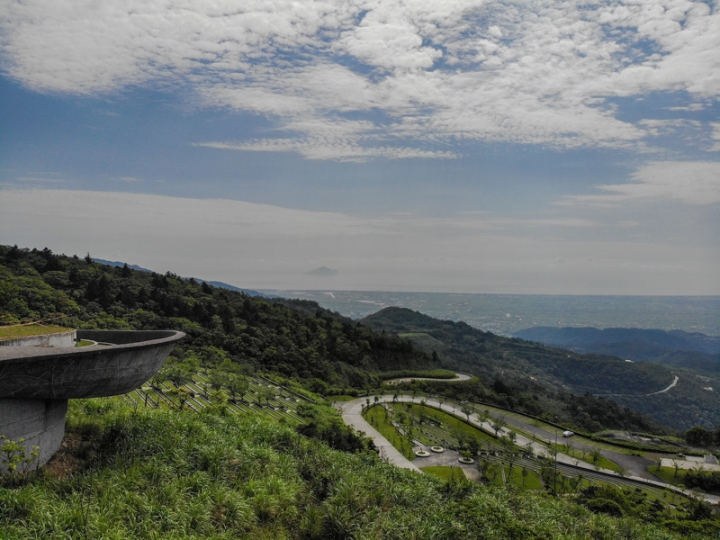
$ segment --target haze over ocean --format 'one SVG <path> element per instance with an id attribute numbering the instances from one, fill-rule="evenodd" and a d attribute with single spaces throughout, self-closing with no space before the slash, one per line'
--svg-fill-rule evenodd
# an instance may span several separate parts
<path id="1" fill-rule="evenodd" d="M 572 327 L 592 326 L 598 328 L 620 327 L 687 331 L 720 337 L 720 296 L 591 296 L 439 293 L 360 291 L 274 291 L 262 291 L 284 297 L 314 300 L 322 306 L 357 320 L 389 306 L 404 307 L 418 311 L 436 318 L 465 322 L 473 327 L 499 334 L 509 335 L 519 330 L 535 326 Z"/>

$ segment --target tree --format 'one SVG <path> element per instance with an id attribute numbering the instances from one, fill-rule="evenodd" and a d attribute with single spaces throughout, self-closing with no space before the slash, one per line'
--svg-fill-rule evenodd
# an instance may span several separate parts
<path id="1" fill-rule="evenodd" d="M 187 384 L 192 381 L 192 376 L 187 367 L 181 364 L 175 364 L 166 369 L 165 374 L 165 378 L 173 384 L 176 389 L 177 389 Z"/>
<path id="2" fill-rule="evenodd" d="M 194 397 L 194 393 L 186 387 L 176 387 L 167 392 L 170 396 L 174 397 L 177 402 L 176 405 L 180 411 L 184 410 L 188 404 L 189 400 Z"/>
<path id="3" fill-rule="evenodd" d="M 714 436 L 713 432 L 706 429 L 700 426 L 694 426 L 684 434 L 685 441 L 690 445 L 697 446 L 709 446 L 713 444 Z"/>
<path id="4" fill-rule="evenodd" d="M 236 401 L 236 396 L 240 396 L 240 401 L 244 400 L 244 396 L 249 388 L 249 382 L 246 377 L 238 374 L 227 374 L 227 378 L 225 384 L 233 401 Z"/>
<path id="5" fill-rule="evenodd" d="M 501 431 L 505 425 L 505 422 L 501 419 L 491 419 L 490 422 L 491 427 L 494 431 L 496 439 L 498 436 L 499 431 Z"/>
<path id="6" fill-rule="evenodd" d="M 507 461 L 509 465 L 509 474 L 511 477 L 513 467 L 516 462 L 521 456 L 521 452 L 514 449 L 510 449 L 512 450 L 507 451 L 505 455 Z"/>
<path id="7" fill-rule="evenodd" d="M 228 377 L 227 373 L 219 369 L 213 369 L 209 371 L 208 376 L 210 383 L 211 388 L 214 390 L 220 390 L 224 386 L 226 382 Z"/>
<path id="8" fill-rule="evenodd" d="M 227 393 L 222 390 L 214 390 L 210 392 L 210 405 L 203 410 L 203 412 L 220 416 L 227 416 L 229 407 L 228 402 L 229 397 Z"/>
<path id="9" fill-rule="evenodd" d="M 465 415 L 469 423 L 470 415 L 474 414 L 474 409 L 468 405 L 462 405 L 461 410 L 461 412 Z"/>
<path id="10" fill-rule="evenodd" d="M 489 480 L 488 476 L 488 472 L 490 467 L 490 461 L 486 457 L 477 461 L 477 468 L 480 473 L 482 478 L 486 480 Z"/>

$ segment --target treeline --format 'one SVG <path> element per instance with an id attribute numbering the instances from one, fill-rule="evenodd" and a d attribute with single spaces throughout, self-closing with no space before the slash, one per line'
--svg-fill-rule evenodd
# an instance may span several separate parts
<path id="1" fill-rule="evenodd" d="M 375 373 L 384 371 L 435 367 L 431 356 L 415 349 L 409 342 L 381 332 L 377 332 L 321 308 L 315 303 L 253 297 L 168 273 L 163 275 L 94 263 L 89 255 L 84 258 L 57 255 L 47 248 L 42 250 L 0 246 L 0 310 L 4 315 L 3 324 L 61 318 L 60 323 L 77 328 L 119 329 L 148 329 L 171 328 L 183 331 L 189 336 L 172 353 L 181 360 L 188 356 L 198 357 L 203 363 L 219 349 L 235 363 L 304 380 L 313 391 L 324 393 L 339 393 L 350 387 L 376 386 L 381 379 Z"/>

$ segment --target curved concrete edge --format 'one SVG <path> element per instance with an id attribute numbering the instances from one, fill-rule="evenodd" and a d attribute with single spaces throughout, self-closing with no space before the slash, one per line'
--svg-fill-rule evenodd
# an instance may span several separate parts
<path id="1" fill-rule="evenodd" d="M 78 331 L 78 338 L 99 341 L 114 338 L 125 343 L 118 345 L 41 349 L 22 347 L 0 347 L 0 398 L 49 399 L 64 399 L 100 397 L 122 394 L 134 389 L 154 375 L 160 368 L 176 342 L 184 337 L 185 333 L 174 331 L 148 331 L 144 332 L 112 331 Z M 133 334 L 136 339 L 131 342 Z"/>
<path id="2" fill-rule="evenodd" d="M 33 470 L 47 462 L 59 449 L 64 436 L 66 414 L 68 406 L 68 400 L 37 400 L 15 399 L 0 399 L 0 435 L 4 435 L 6 439 L 19 443 L 22 438 L 26 457 L 30 457 L 34 446 L 38 447 L 39 453 L 36 459 L 27 465 L 18 465 L 18 471 Z M 6 456 L 0 453 L 0 474 L 8 471 Z M 6 441 L 0 440 L 0 447 Z"/>

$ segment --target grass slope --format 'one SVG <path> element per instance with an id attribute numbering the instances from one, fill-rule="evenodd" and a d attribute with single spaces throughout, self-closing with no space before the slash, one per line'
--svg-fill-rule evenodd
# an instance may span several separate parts
<path id="1" fill-rule="evenodd" d="M 76 464 L 65 477 L 44 476 L 32 477 L 22 486 L 0 486 L 0 538 L 49 540 L 73 538 L 116 539 L 185 538 L 320 539 L 342 538 L 427 539 L 604 539 L 629 538 L 640 540 L 674 539 L 682 536 L 630 519 L 617 519 L 594 513 L 565 500 L 460 482 L 448 484 L 429 476 L 401 470 L 379 460 L 374 454 L 350 454 L 334 451 L 319 442 L 302 437 L 289 428 L 254 415 L 221 417 L 123 406 L 118 400 L 72 401 L 69 417 L 69 434 L 82 441 L 66 460 Z"/>

